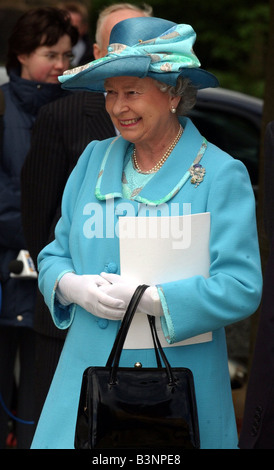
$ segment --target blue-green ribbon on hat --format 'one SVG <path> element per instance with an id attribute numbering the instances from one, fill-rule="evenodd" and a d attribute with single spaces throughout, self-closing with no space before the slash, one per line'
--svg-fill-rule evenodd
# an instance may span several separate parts
<path id="1" fill-rule="evenodd" d="M 151 63 L 149 69 L 152 72 L 178 72 L 183 67 L 198 67 L 201 65 L 193 50 L 193 45 L 196 39 L 196 34 L 190 25 L 179 24 L 173 27 L 158 37 L 144 42 L 140 38 L 139 42 L 133 46 L 129 46 L 121 44 L 111 44 L 108 49 L 108 56 L 110 57 L 116 55 L 149 55 L 151 58 Z"/>
<path id="2" fill-rule="evenodd" d="M 149 67 L 149 71 L 158 73 L 175 72 L 179 72 L 181 68 L 197 68 L 201 65 L 193 50 L 193 45 L 196 39 L 196 33 L 190 25 L 183 24 L 179 24 L 169 29 L 158 37 L 144 41 L 140 38 L 138 43 L 132 46 L 118 43 L 108 45 L 108 54 L 105 56 L 88 64 L 65 71 L 63 75 L 72 75 L 87 69 L 91 69 L 101 62 L 106 62 L 111 60 L 115 57 L 122 57 L 138 55 L 145 56 L 150 56 L 151 60 Z"/>

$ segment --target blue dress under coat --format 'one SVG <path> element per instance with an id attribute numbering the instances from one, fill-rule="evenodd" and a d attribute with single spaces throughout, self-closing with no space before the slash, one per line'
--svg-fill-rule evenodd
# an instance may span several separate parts
<path id="1" fill-rule="evenodd" d="M 74 271 L 78 274 L 98 274 L 103 271 L 120 273 L 119 260 L 119 241 L 113 229 L 111 237 L 110 220 L 112 229 L 116 226 L 119 215 L 144 215 L 146 205 L 150 207 L 165 204 L 177 203 L 183 216 L 183 203 L 191 203 L 191 213 L 210 212 L 211 222 L 210 247 L 210 278 L 197 276 L 161 285 L 165 303 L 165 316 L 162 320 L 163 331 L 171 344 L 209 331 L 213 331 L 213 341 L 176 347 L 169 347 L 165 350 L 171 365 L 189 367 L 194 375 L 200 428 L 201 448 L 214 449 L 236 449 L 238 440 L 232 398 L 224 327 L 247 317 L 257 309 L 261 296 L 262 278 L 257 234 L 254 197 L 248 174 L 244 165 L 208 142 L 200 163 L 207 170 L 199 186 L 192 184 L 189 169 L 203 146 L 203 138 L 189 118 L 182 118 L 184 133 L 174 150 L 163 166 L 131 202 L 122 198 L 122 175 L 126 150 L 130 144 L 121 137 L 88 144 L 69 179 L 64 192 L 61 218 L 56 227 L 56 239 L 42 250 L 39 256 L 39 285 L 56 325 L 60 328 L 70 328 L 54 378 L 38 424 L 32 448 L 49 449 L 65 449 L 74 448 L 74 434 L 82 375 L 85 368 L 91 365 L 105 365 L 120 324 L 120 321 L 111 321 L 94 316 L 75 304 L 64 308 L 55 300 L 55 290 L 58 281 L 65 272 Z M 145 366 L 155 366 L 154 351 L 149 349 L 122 351 L 121 366 L 131 366 L 138 360 Z"/>

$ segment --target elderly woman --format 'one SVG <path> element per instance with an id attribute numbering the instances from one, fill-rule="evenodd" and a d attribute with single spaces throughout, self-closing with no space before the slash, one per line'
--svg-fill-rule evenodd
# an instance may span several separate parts
<path id="1" fill-rule="evenodd" d="M 218 85 L 216 78 L 202 69 L 192 49 L 196 34 L 189 25 L 180 25 L 158 18 L 133 18 L 118 23 L 112 30 L 108 55 L 81 68 L 70 71 L 61 78 L 64 88 L 106 92 L 106 108 L 121 136 L 89 144 L 70 177 L 63 195 L 62 216 L 56 227 L 56 239 L 39 254 L 39 284 L 55 323 L 60 328 L 70 329 L 33 441 L 32 448 L 73 448 L 75 427 L 82 375 L 85 367 L 105 364 L 130 298 L 136 286 L 120 275 L 120 257 L 118 232 L 111 229 L 122 215 L 146 216 L 146 209 L 177 206 L 178 215 L 183 215 L 184 202 L 190 204 L 192 214 L 210 213 L 211 224 L 209 246 L 210 259 L 209 276 L 195 275 L 187 278 L 183 275 L 175 281 L 163 281 L 148 288 L 141 301 L 137 315 L 144 318 L 146 313 L 154 315 L 161 324 L 165 351 L 171 365 L 189 367 L 194 375 L 199 420 L 201 448 L 237 448 L 237 436 L 228 368 L 224 327 L 250 315 L 257 309 L 261 293 L 261 276 L 253 194 L 246 168 L 243 164 L 206 141 L 188 118 L 182 116 L 195 104 L 196 89 Z M 155 366 L 154 349 L 144 347 L 136 341 L 134 347 L 123 350 L 121 366 L 133 366 L 137 357 L 144 367 Z M 207 340 L 182 344 L 183 340 L 201 335 L 212 331 Z"/>

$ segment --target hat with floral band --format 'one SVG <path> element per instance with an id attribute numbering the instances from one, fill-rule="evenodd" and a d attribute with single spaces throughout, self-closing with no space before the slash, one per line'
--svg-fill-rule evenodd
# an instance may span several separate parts
<path id="1" fill-rule="evenodd" d="M 161 82 L 174 86 L 179 76 L 189 79 L 198 89 L 210 87 L 215 87 L 219 85 L 217 78 L 212 74 L 200 68 L 200 63 L 193 51 L 193 45 L 196 39 L 196 33 L 190 25 L 184 24 L 179 24 L 163 19 L 152 17 L 137 17 L 124 20 L 116 24 L 111 32 L 107 56 L 67 71 L 59 78 L 63 88 L 72 90 L 74 89 L 101 92 L 105 92 L 104 83 L 107 78 L 121 76 L 133 76 L 141 78 L 150 77 Z"/>

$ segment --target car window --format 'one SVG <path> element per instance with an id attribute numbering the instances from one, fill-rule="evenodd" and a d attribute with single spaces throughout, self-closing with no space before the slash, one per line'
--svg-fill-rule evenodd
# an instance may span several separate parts
<path id="1" fill-rule="evenodd" d="M 260 139 L 260 130 L 246 117 L 227 112 L 216 110 L 193 109 L 190 114 L 190 117 L 200 132 L 209 142 L 213 143 L 234 157 L 241 160 L 247 167 L 253 187 L 258 185 L 258 170 Z"/>

